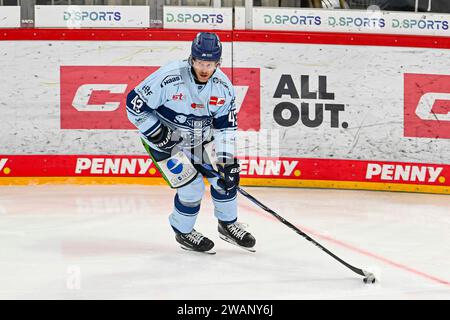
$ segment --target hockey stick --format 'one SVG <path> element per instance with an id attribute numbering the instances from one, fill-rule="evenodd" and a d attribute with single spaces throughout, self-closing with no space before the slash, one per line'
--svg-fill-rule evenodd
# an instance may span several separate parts
<path id="1" fill-rule="evenodd" d="M 351 270 L 359 275 L 366 277 L 363 279 L 364 283 L 373 283 L 377 280 L 374 274 L 365 270 L 356 267 L 348 263 L 337 256 L 330 251 L 297 227 L 282 217 L 274 211 L 266 206 L 243 189 L 239 186 L 237 186 L 237 189 L 241 194 L 264 210 L 269 213 L 282 223 L 287 226 L 298 234 L 314 244 L 317 247 Z M 220 175 L 210 164 L 201 163 L 200 165 L 206 170 L 211 173 L 217 177 L 220 177 Z M 192 159 L 195 156 L 191 154 L 186 154 Z"/>
<path id="2" fill-rule="evenodd" d="M 353 266 L 340 258 L 319 243 L 304 232 L 288 221 L 282 217 L 274 211 L 266 206 L 244 190 L 241 187 L 237 186 L 237 190 L 244 196 L 250 200 L 264 210 L 272 215 L 285 225 L 292 229 L 298 234 L 314 244 L 314 245 L 322 250 L 329 255 L 354 272 L 360 275 L 365 277 L 364 280 L 365 283 L 375 283 L 375 278 L 374 274 L 359 268 Z"/>

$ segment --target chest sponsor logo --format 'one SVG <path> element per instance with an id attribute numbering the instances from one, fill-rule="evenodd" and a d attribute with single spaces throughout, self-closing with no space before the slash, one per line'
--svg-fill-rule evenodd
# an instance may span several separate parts
<path id="1" fill-rule="evenodd" d="M 219 107 L 224 105 L 225 103 L 225 98 L 221 97 L 219 97 L 211 96 L 210 99 L 209 104 L 212 105 L 217 106 Z"/>
<path id="2" fill-rule="evenodd" d="M 191 106 L 191 108 L 196 109 L 202 109 L 205 107 L 203 106 L 205 105 L 201 104 L 192 103 Z"/>
<path id="3" fill-rule="evenodd" d="M 183 93 L 180 93 L 172 96 L 172 100 L 176 101 L 180 101 L 184 100 L 185 95 L 184 97 Z"/>
<path id="4" fill-rule="evenodd" d="M 182 80 L 180 76 L 178 75 L 168 75 L 170 76 L 165 77 L 161 83 L 161 88 L 169 84 L 181 81 Z"/>

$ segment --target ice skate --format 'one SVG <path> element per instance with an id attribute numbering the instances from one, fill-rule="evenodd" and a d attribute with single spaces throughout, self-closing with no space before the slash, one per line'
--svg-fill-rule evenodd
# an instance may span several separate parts
<path id="1" fill-rule="evenodd" d="M 231 223 L 227 223 L 220 221 L 218 225 L 219 236 L 221 239 L 244 249 L 251 252 L 255 252 L 256 250 L 252 248 L 255 246 L 256 241 L 254 237 L 250 233 L 245 230 L 245 225 L 241 223 L 237 222 Z"/>
<path id="2" fill-rule="evenodd" d="M 199 252 L 207 254 L 215 254 L 216 252 L 210 250 L 214 247 L 214 242 L 209 239 L 193 229 L 192 232 L 183 234 L 184 233 L 176 233 L 176 241 L 181 244 L 181 248 L 185 250 Z"/>

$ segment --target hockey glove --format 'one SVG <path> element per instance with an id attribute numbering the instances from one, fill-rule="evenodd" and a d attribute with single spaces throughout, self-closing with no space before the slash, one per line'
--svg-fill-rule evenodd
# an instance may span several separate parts
<path id="1" fill-rule="evenodd" d="M 240 178 L 239 174 L 241 170 L 239 164 L 235 158 L 233 163 L 228 164 L 224 164 L 218 163 L 217 166 L 220 177 L 217 182 L 218 186 L 227 192 L 231 191 L 236 188 L 239 184 Z"/>
<path id="2" fill-rule="evenodd" d="M 165 152 L 170 153 L 173 148 L 179 143 L 181 142 L 182 138 L 175 132 L 170 128 L 162 124 L 160 129 L 156 136 L 150 137 L 148 137 L 149 141 L 153 143 L 160 149 Z"/>

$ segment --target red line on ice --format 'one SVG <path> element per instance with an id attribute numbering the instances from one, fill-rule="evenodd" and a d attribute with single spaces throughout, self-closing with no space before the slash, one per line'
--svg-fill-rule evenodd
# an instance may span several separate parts
<path id="1" fill-rule="evenodd" d="M 294 224 L 295 226 L 309 235 L 322 239 L 348 249 L 355 252 L 374 258 L 383 262 L 387 264 L 403 270 L 428 279 L 438 283 L 450 286 L 450 282 L 428 274 L 412 268 L 400 263 L 391 260 L 370 252 L 366 250 L 361 249 L 354 246 L 328 236 L 323 235 L 313 230 L 297 224 Z M 258 215 L 277 221 L 276 218 L 263 213 L 259 210 L 251 206 L 245 205 L 245 208 L 249 210 Z"/>

